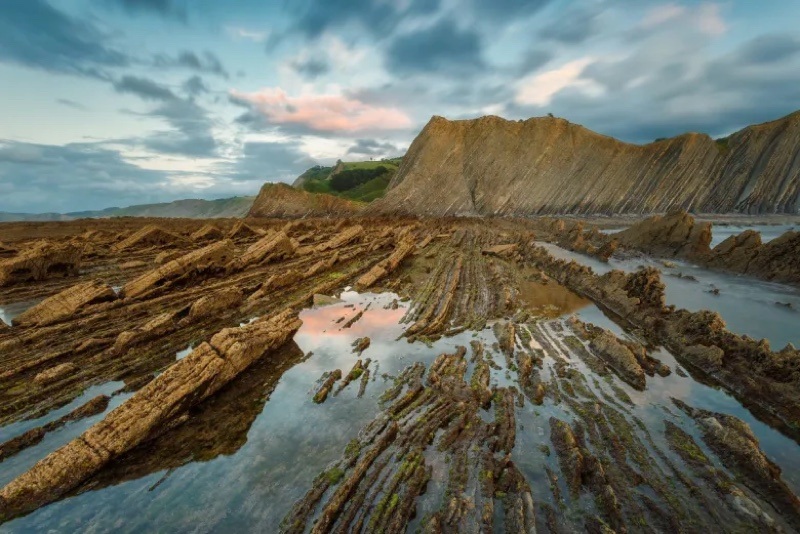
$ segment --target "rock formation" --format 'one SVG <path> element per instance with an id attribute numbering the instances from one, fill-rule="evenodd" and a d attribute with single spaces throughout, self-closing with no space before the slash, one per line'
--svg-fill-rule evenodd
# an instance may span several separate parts
<path id="1" fill-rule="evenodd" d="M 267 183 L 261 189 L 248 214 L 251 217 L 277 217 L 334 216 L 351 215 L 359 211 L 362 207 L 359 203 L 323 193 L 311 193 L 280 183 L 275 184 Z"/>
<path id="2" fill-rule="evenodd" d="M 259 358 L 284 345 L 302 324 L 295 314 L 288 311 L 241 327 L 224 329 L 198 347 L 184 359 L 177 362 L 126 402 L 80 436 L 43 459 L 32 468 L 0 491 L 0 521 L 50 502 L 79 484 L 114 458 L 130 450 L 156 432 L 173 421 L 189 408 L 212 395 Z"/>
<path id="3" fill-rule="evenodd" d="M 126 297 L 139 297 L 149 292 L 191 277 L 201 274 L 221 270 L 232 260 L 234 253 L 233 243 L 228 240 L 220 241 L 171 261 L 126 284 L 122 289 L 121 294 Z"/>
<path id="4" fill-rule="evenodd" d="M 76 274 L 80 265 L 82 254 L 80 248 L 73 244 L 55 244 L 45 241 L 40 241 L 16 256 L 0 262 L 0 287 L 30 281 L 39 281 L 44 279 L 70 276 Z"/>
<path id="5" fill-rule="evenodd" d="M 154 246 L 161 246 L 184 242 L 185 238 L 163 229 L 155 225 L 149 225 L 142 228 L 113 246 L 114 250 L 119 252 L 127 249 Z"/>
<path id="6" fill-rule="evenodd" d="M 495 116 L 453 121 L 434 116 L 410 147 L 384 198 L 368 206 L 371 212 L 440 216 L 449 215 L 482 215 L 527 216 L 535 214 L 568 213 L 584 214 L 661 213 L 677 207 L 698 212 L 797 213 L 800 207 L 800 112 L 772 122 L 751 126 L 716 142 L 707 135 L 691 133 L 641 146 L 620 142 L 559 118 L 545 117 L 512 122 Z"/>
<path id="7" fill-rule="evenodd" d="M 86 283 L 78 284 L 55 295 L 28 309 L 13 320 L 13 325 L 26 326 L 32 326 L 36 325 L 43 326 L 54 323 L 75 313 L 81 309 L 92 304 L 116 300 L 116 295 L 110 286 L 97 281 L 91 281 Z"/>

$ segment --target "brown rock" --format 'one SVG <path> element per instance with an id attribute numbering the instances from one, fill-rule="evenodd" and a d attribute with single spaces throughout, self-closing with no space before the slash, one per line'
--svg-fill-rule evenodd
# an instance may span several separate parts
<path id="1" fill-rule="evenodd" d="M 156 246 L 161 246 L 185 243 L 186 239 L 176 234 L 167 231 L 155 225 L 147 225 L 112 247 L 114 251 L 118 252 L 132 248 L 138 248 Z"/>
<path id="2" fill-rule="evenodd" d="M 280 218 L 289 217 L 349 215 L 357 212 L 362 208 L 359 203 L 324 193 L 312 193 L 291 187 L 287 184 L 277 183 L 279 184 L 266 183 L 261 189 L 248 214 L 251 217 L 276 217 Z"/>
<path id="3" fill-rule="evenodd" d="M 77 365 L 71 362 L 67 362 L 56 366 L 41 372 L 34 377 L 34 383 L 42 385 L 49 384 L 77 371 L 78 369 Z"/>
<path id="4" fill-rule="evenodd" d="M 195 232 L 191 234 L 190 239 L 194 241 L 213 241 L 219 240 L 224 238 L 223 232 L 218 228 L 210 224 L 207 224 Z"/>
<path id="5" fill-rule="evenodd" d="M 237 240 L 253 238 L 260 238 L 266 235 L 264 231 L 252 227 L 242 221 L 238 221 L 228 234 L 228 239 Z"/>
<path id="6" fill-rule="evenodd" d="M 237 259 L 235 263 L 238 267 L 243 268 L 247 266 L 264 263 L 278 259 L 291 257 L 295 252 L 297 248 L 296 244 L 283 232 L 276 232 L 267 235 L 252 245 Z"/>
<path id="7" fill-rule="evenodd" d="M 409 238 L 400 242 L 390 256 L 386 259 L 379 262 L 366 273 L 356 281 L 355 287 L 360 290 L 371 287 L 376 282 L 396 270 L 405 258 L 412 254 L 416 248 L 414 241 Z"/>
<path id="8" fill-rule="evenodd" d="M 287 342 L 302 324 L 294 313 L 287 311 L 271 317 L 258 320 L 243 327 L 224 329 L 173 365 L 79 437 L 52 453 L 0 490 L 0 521 L 4 521 L 57 499 L 96 472 L 110 460 L 131 449 L 184 413 L 188 409 L 217 391 L 256 360 Z"/>
<path id="9" fill-rule="evenodd" d="M 98 281 L 92 281 L 73 286 L 53 296 L 48 298 L 14 318 L 13 324 L 23 326 L 31 326 L 38 325 L 43 326 L 55 323 L 74 314 L 84 308 L 93 304 L 115 300 L 117 296 L 111 287 Z"/>
<path id="10" fill-rule="evenodd" d="M 235 308 L 243 301 L 243 292 L 238 288 L 227 288 L 213 293 L 213 294 L 202 297 L 192 304 L 188 317 L 189 319 L 193 319 L 210 316 L 222 311 Z"/>
<path id="11" fill-rule="evenodd" d="M 229 240 L 225 240 L 214 243 L 203 248 L 189 253 L 149 272 L 125 285 L 120 292 L 126 298 L 138 297 L 180 281 L 223 270 L 233 257 L 234 253 L 233 243 Z"/>
<path id="12" fill-rule="evenodd" d="M 55 244 L 45 241 L 40 241 L 16 256 L 0 262 L 0 287 L 24 282 L 44 280 L 50 278 L 71 276 L 77 274 L 81 260 L 81 249 L 73 244 Z"/>

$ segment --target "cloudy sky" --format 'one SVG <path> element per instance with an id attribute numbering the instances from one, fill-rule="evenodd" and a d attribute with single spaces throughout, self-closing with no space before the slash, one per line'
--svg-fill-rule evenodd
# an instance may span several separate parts
<path id="1" fill-rule="evenodd" d="M 255 193 L 264 181 L 289 181 L 309 166 L 343 160 L 400 155 L 432 114 L 464 119 L 492 113 L 514 119 L 553 114 L 631 142 L 645 142 L 691 130 L 722 136 L 751 123 L 777 118 L 800 108 L 800 2 L 605 0 L 1 0 L 0 7 L 0 211 L 72 211 L 189 198 L 216 198 Z"/>

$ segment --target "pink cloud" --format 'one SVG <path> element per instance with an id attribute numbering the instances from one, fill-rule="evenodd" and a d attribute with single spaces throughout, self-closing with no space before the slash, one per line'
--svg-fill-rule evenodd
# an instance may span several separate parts
<path id="1" fill-rule="evenodd" d="M 309 94 L 292 97 L 280 88 L 266 88 L 253 93 L 245 93 L 234 90 L 230 91 L 231 97 L 237 101 L 250 104 L 272 124 L 299 124 L 318 131 L 335 132 L 333 131 L 354 132 L 373 129 L 380 130 L 400 129 L 411 126 L 411 119 L 399 109 L 375 106 L 341 95 L 321 95 Z"/>

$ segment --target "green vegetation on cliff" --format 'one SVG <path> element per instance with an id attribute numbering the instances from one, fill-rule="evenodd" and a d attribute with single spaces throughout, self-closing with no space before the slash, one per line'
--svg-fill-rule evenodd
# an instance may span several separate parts
<path id="1" fill-rule="evenodd" d="M 361 202 L 370 202 L 383 196 L 393 175 L 396 173 L 402 158 L 395 158 L 372 161 L 354 162 L 344 162 L 340 161 L 333 167 L 316 166 L 307 170 L 294 182 L 293 186 L 313 193 L 326 193 Z"/>

